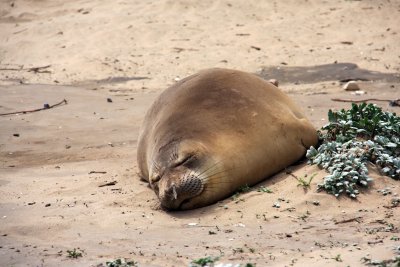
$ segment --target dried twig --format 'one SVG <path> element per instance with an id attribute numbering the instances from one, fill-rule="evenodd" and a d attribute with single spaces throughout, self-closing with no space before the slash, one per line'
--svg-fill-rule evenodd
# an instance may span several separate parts
<path id="1" fill-rule="evenodd" d="M 289 170 L 285 170 L 285 173 L 292 176 L 293 177 L 297 180 L 299 180 L 299 177 L 292 173 L 293 172 Z"/>
<path id="2" fill-rule="evenodd" d="M 378 99 L 372 98 L 360 100 L 345 99 L 335 98 L 330 99 L 333 101 L 342 102 L 360 103 L 361 103 L 369 101 L 373 101 L 390 102 L 388 103 L 392 106 L 400 106 L 400 99 L 390 100 L 392 99 Z"/>
<path id="3" fill-rule="evenodd" d="M 27 68 L 23 68 L 23 66 L 22 66 L 19 68 L 0 68 L 0 71 L 25 71 L 39 73 L 51 73 L 50 71 L 46 70 L 42 71 L 43 69 L 47 69 L 47 68 L 51 67 L 51 65 L 47 65 L 45 66 L 33 67 Z"/>
<path id="4" fill-rule="evenodd" d="M 199 225 L 195 224 L 197 225 L 185 224 L 187 225 L 183 225 L 183 227 L 187 227 L 192 228 L 196 227 L 201 228 L 215 228 L 215 226 L 213 225 Z"/>
<path id="5" fill-rule="evenodd" d="M 99 185 L 98 187 L 112 186 L 117 184 L 117 181 L 111 181 L 113 182 L 108 182 L 104 184 Z"/>
<path id="6" fill-rule="evenodd" d="M 362 219 L 362 217 L 356 217 L 354 218 L 347 219 L 340 221 L 335 221 L 335 224 L 339 224 L 352 222 L 355 221 L 359 223 L 360 223 L 360 219 Z"/>
<path id="7" fill-rule="evenodd" d="M 104 171 L 90 171 L 89 174 L 105 174 L 108 172 Z"/>
<path id="8" fill-rule="evenodd" d="M 15 112 L 5 113 L 0 114 L 0 116 L 12 115 L 17 114 L 23 114 L 36 112 L 53 108 L 59 106 L 63 104 L 68 104 L 67 100 L 65 99 L 62 100 L 62 101 L 56 104 L 52 105 L 45 104 L 43 108 L 34 109 L 34 110 L 19 111 Z"/>
<path id="9" fill-rule="evenodd" d="M 383 240 L 375 240 L 373 241 L 368 241 L 368 244 L 371 245 L 372 244 L 383 243 Z"/>
<path id="10" fill-rule="evenodd" d="M 47 70 L 41 71 L 41 70 L 49 68 L 52 65 L 45 65 L 47 66 L 35 67 L 34 67 L 26 69 L 28 72 L 41 73 L 51 73 L 51 72 Z"/>
<path id="11" fill-rule="evenodd" d="M 176 51 L 175 52 L 179 53 L 183 51 L 199 51 L 198 49 L 190 48 L 189 48 L 174 47 L 172 48 Z"/>

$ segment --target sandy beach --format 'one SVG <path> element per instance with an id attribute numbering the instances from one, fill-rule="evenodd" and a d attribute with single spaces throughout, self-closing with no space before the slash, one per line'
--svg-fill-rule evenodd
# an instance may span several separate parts
<path id="1" fill-rule="evenodd" d="M 375 183 L 354 201 L 344 196 L 339 198 L 316 190 L 326 172 L 303 161 L 253 187 L 251 191 L 204 208 L 181 212 L 167 212 L 159 208 L 157 197 L 147 184 L 139 180 L 136 154 L 139 129 L 149 106 L 163 90 L 181 79 L 202 69 L 215 67 L 237 69 L 257 74 L 266 79 L 278 79 L 280 88 L 300 106 L 317 129 L 326 124 L 328 109 L 350 108 L 351 103 L 332 101 L 333 98 L 360 100 L 369 98 L 394 100 L 400 98 L 400 1 L 191 1 L 187 0 L 131 1 L 98 1 L 2 0 L 0 6 L 0 114 L 42 108 L 44 104 L 61 104 L 51 109 L 23 114 L 0 116 L 0 266 L 106 266 L 106 262 L 121 258 L 133 260 L 140 266 L 188 266 L 192 260 L 207 257 L 220 257 L 218 263 L 251 264 L 259 266 L 365 266 L 369 259 L 379 261 L 391 259 L 400 253 L 400 206 L 393 206 L 392 199 L 400 195 L 400 182 L 381 175 L 372 165 L 370 171 Z M 356 79 L 361 91 L 359 95 L 343 90 L 343 80 Z M 315 175 L 309 190 L 299 186 L 296 177 Z M 400 107 L 390 106 L 388 101 L 371 101 L 387 111 L 400 113 Z M 73 248 L 83 253 L 75 259 L 68 256 Z M 270 188 L 272 193 L 259 192 L 261 186 Z M 381 190 L 387 188 L 392 193 L 384 195 Z M 278 200 L 281 208 L 272 207 Z"/>

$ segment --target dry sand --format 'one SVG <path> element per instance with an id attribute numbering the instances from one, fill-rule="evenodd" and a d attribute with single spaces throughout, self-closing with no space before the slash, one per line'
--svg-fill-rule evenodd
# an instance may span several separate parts
<path id="1" fill-rule="evenodd" d="M 183 212 L 166 212 L 158 209 L 156 196 L 137 176 L 136 154 L 138 130 L 148 107 L 159 93 L 177 80 L 204 68 L 225 67 L 257 73 L 269 66 L 294 67 L 349 62 L 356 63 L 363 69 L 397 75 L 400 71 L 400 1 L 394 1 L 153 1 L 52 1 L 48 0 L 14 1 L 2 0 L 0 4 L 0 113 L 40 108 L 45 103 L 54 104 L 64 99 L 68 99 L 68 104 L 44 111 L 0 117 L 0 266 L 94 266 L 116 258 L 129 258 L 139 262 L 140 266 L 187 266 L 193 258 L 222 255 L 220 262 L 255 263 L 260 266 L 362 266 L 362 256 L 381 261 L 394 257 L 398 246 L 400 209 L 390 204 L 393 195 L 400 193 L 400 184 L 371 170 L 375 181 L 371 189 L 363 192 L 355 202 L 345 197 L 339 199 L 315 189 L 326 173 L 304 163 L 289 168 L 298 177 L 317 173 L 309 190 L 304 190 L 293 176 L 283 172 L 254 187 L 250 192 L 201 209 Z M 299 103 L 317 128 L 325 124 L 327 109 L 349 107 L 349 103 L 330 101 L 334 97 L 358 99 L 368 98 L 399 99 L 400 81 L 395 79 L 360 82 L 361 89 L 368 94 L 358 97 L 342 90 L 338 80 L 321 79 L 316 81 L 297 82 L 284 78 L 279 86 Z M 83 257 L 76 259 L 67 258 L 67 251 L 74 248 L 84 250 Z M 385 109 L 399 113 L 399 107 L 389 107 L 386 102 L 375 102 Z M 256 192 L 261 185 L 271 188 L 273 193 Z M 388 187 L 392 195 L 384 196 L 376 190 Z M 281 198 L 280 209 L 271 206 Z M 116 181 L 115 185 L 99 186 Z"/>

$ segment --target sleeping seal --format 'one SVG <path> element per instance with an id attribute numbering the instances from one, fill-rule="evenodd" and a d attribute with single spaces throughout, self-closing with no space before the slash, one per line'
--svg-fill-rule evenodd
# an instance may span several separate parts
<path id="1" fill-rule="evenodd" d="M 137 159 L 141 178 L 149 182 L 164 207 L 171 210 L 184 210 L 205 206 L 227 197 L 243 185 L 253 185 L 290 165 L 301 158 L 309 147 L 317 144 L 318 139 L 316 130 L 292 100 L 277 87 L 253 74 L 227 69 L 208 69 L 186 78 L 165 90 L 156 100 L 146 114 L 139 136 Z"/>

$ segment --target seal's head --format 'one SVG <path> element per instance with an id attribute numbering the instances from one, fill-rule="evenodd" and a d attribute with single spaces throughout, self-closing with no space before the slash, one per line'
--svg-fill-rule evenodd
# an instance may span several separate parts
<path id="1" fill-rule="evenodd" d="M 160 200 L 162 207 L 171 210 L 182 210 L 195 208 L 204 205 L 204 201 L 208 199 L 213 200 L 213 188 L 211 178 L 217 175 L 221 175 L 221 167 L 209 154 L 205 147 L 198 142 L 190 141 L 181 141 L 179 142 L 172 142 L 158 149 L 153 155 L 150 166 L 149 179 L 150 185 Z"/>

